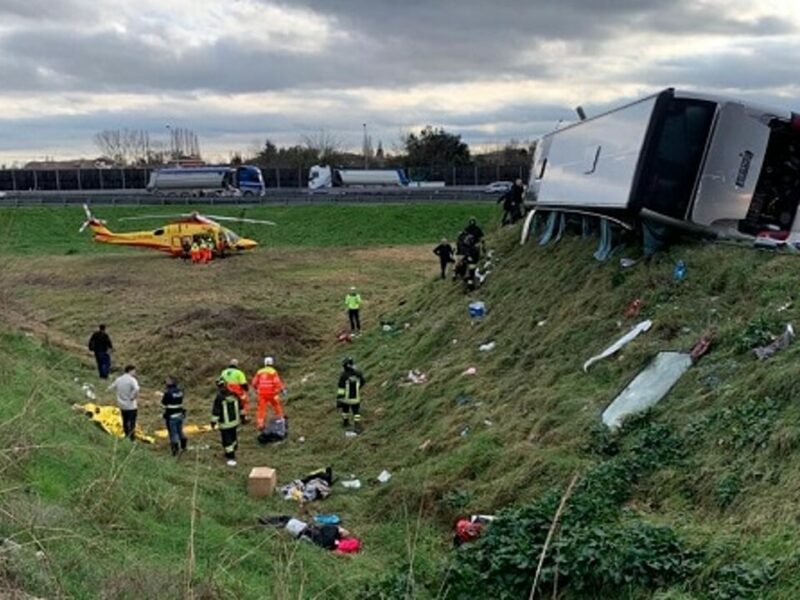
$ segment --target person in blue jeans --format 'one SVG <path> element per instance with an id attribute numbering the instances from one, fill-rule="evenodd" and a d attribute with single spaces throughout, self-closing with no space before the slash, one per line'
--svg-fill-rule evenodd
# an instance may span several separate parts
<path id="1" fill-rule="evenodd" d="M 187 444 L 187 439 L 183 432 L 183 424 L 186 412 L 183 404 L 184 396 L 184 392 L 177 383 L 174 377 L 169 376 L 166 380 L 166 386 L 162 398 L 161 403 L 164 409 L 163 417 L 164 417 L 168 433 L 172 455 L 177 456 L 180 451 L 186 450 Z"/>
<path id="2" fill-rule="evenodd" d="M 102 379 L 108 379 L 109 374 L 111 367 L 111 358 L 110 353 L 113 349 L 113 345 L 109 336 L 106 332 L 106 325 L 100 324 L 98 330 L 93 333 L 89 340 L 88 347 L 90 351 L 94 353 L 97 365 L 99 376 Z"/>

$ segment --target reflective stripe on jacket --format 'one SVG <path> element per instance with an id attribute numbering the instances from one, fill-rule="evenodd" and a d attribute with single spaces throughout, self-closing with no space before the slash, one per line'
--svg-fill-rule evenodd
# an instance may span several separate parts
<path id="1" fill-rule="evenodd" d="M 345 369 L 342 373 L 339 379 L 337 394 L 337 400 L 349 404 L 357 404 L 361 402 L 360 393 L 360 389 L 365 383 L 365 379 L 359 370 L 353 369 Z"/>
<path id="2" fill-rule="evenodd" d="M 218 390 L 213 405 L 211 422 L 217 424 L 220 429 L 228 429 L 236 427 L 240 424 L 240 413 L 239 400 L 227 390 Z"/>
<path id="3" fill-rule="evenodd" d="M 257 371 L 251 383 L 253 387 L 258 391 L 259 397 L 272 398 L 278 395 L 285 387 L 277 371 L 272 366 L 266 366 Z"/>

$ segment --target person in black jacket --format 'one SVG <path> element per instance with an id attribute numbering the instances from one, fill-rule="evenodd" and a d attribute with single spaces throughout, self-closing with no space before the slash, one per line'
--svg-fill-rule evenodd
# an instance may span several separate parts
<path id="1" fill-rule="evenodd" d="M 448 264 L 455 262 L 453 258 L 453 249 L 446 238 L 442 238 L 440 244 L 432 252 L 439 257 L 441 272 L 441 279 L 446 279 L 446 269 Z"/>
<path id="2" fill-rule="evenodd" d="M 483 240 L 484 234 L 482 230 L 478 224 L 476 219 L 473 217 L 469 219 L 468 224 L 465 228 L 463 232 L 464 234 L 471 235 L 474 241 L 474 244 L 477 245 Z"/>
<path id="3" fill-rule="evenodd" d="M 240 407 L 239 398 L 230 391 L 224 379 L 220 378 L 216 381 L 217 391 L 212 408 L 211 428 L 219 428 L 223 447 L 228 466 L 233 467 L 237 465 L 235 454 L 238 445 L 237 434 L 237 429 L 240 423 Z"/>
<path id="4" fill-rule="evenodd" d="M 173 456 L 177 456 L 180 450 L 186 450 L 187 444 L 187 439 L 183 432 L 183 424 L 186 413 L 183 403 L 184 397 L 184 393 L 173 377 L 167 377 L 165 384 L 166 386 L 162 398 L 161 403 L 164 409 L 163 416 L 167 428 L 171 451 Z"/>
<path id="5" fill-rule="evenodd" d="M 99 376 L 102 379 L 108 379 L 109 374 L 111 367 L 111 360 L 110 353 L 113 349 L 113 345 L 109 336 L 106 332 L 106 325 L 100 324 L 98 330 L 93 333 L 88 342 L 88 349 L 94 353 L 97 365 Z"/>
<path id="6" fill-rule="evenodd" d="M 361 389 L 366 383 L 365 379 L 362 373 L 355 368 L 353 359 L 347 356 L 342 363 L 343 369 L 338 381 L 337 398 L 337 406 L 342 412 L 342 425 L 345 429 L 349 427 L 350 420 L 349 413 L 353 414 L 354 429 L 355 433 L 361 433 L 362 430 L 360 408 L 361 398 Z"/>

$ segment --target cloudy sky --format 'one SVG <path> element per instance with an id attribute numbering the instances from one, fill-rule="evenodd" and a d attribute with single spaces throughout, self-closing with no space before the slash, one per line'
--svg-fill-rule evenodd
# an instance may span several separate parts
<path id="1" fill-rule="evenodd" d="M 667 86 L 715 91 L 800 110 L 800 13 L 794 0 L 395 0 L 0 0 L 0 162 L 96 155 L 92 134 L 107 127 L 145 129 L 166 141 L 166 125 L 198 131 L 205 154 L 224 159 L 233 151 L 246 151 L 268 138 L 279 144 L 296 144 L 302 135 L 325 129 L 351 148 L 360 148 L 362 123 L 366 122 L 375 143 L 380 139 L 389 151 L 403 132 L 432 123 L 461 134 L 469 143 L 488 147 L 512 138 L 528 140 L 552 128 L 559 119 L 573 119 L 572 107 L 582 103 L 589 113 Z"/>

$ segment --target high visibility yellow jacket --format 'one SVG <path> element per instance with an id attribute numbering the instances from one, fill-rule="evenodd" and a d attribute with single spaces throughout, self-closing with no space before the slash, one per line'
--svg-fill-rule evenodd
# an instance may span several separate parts
<path id="1" fill-rule="evenodd" d="M 345 305 L 347 309 L 352 310 L 357 310 L 361 306 L 362 300 L 360 294 L 356 293 L 348 293 L 345 298 Z"/>

